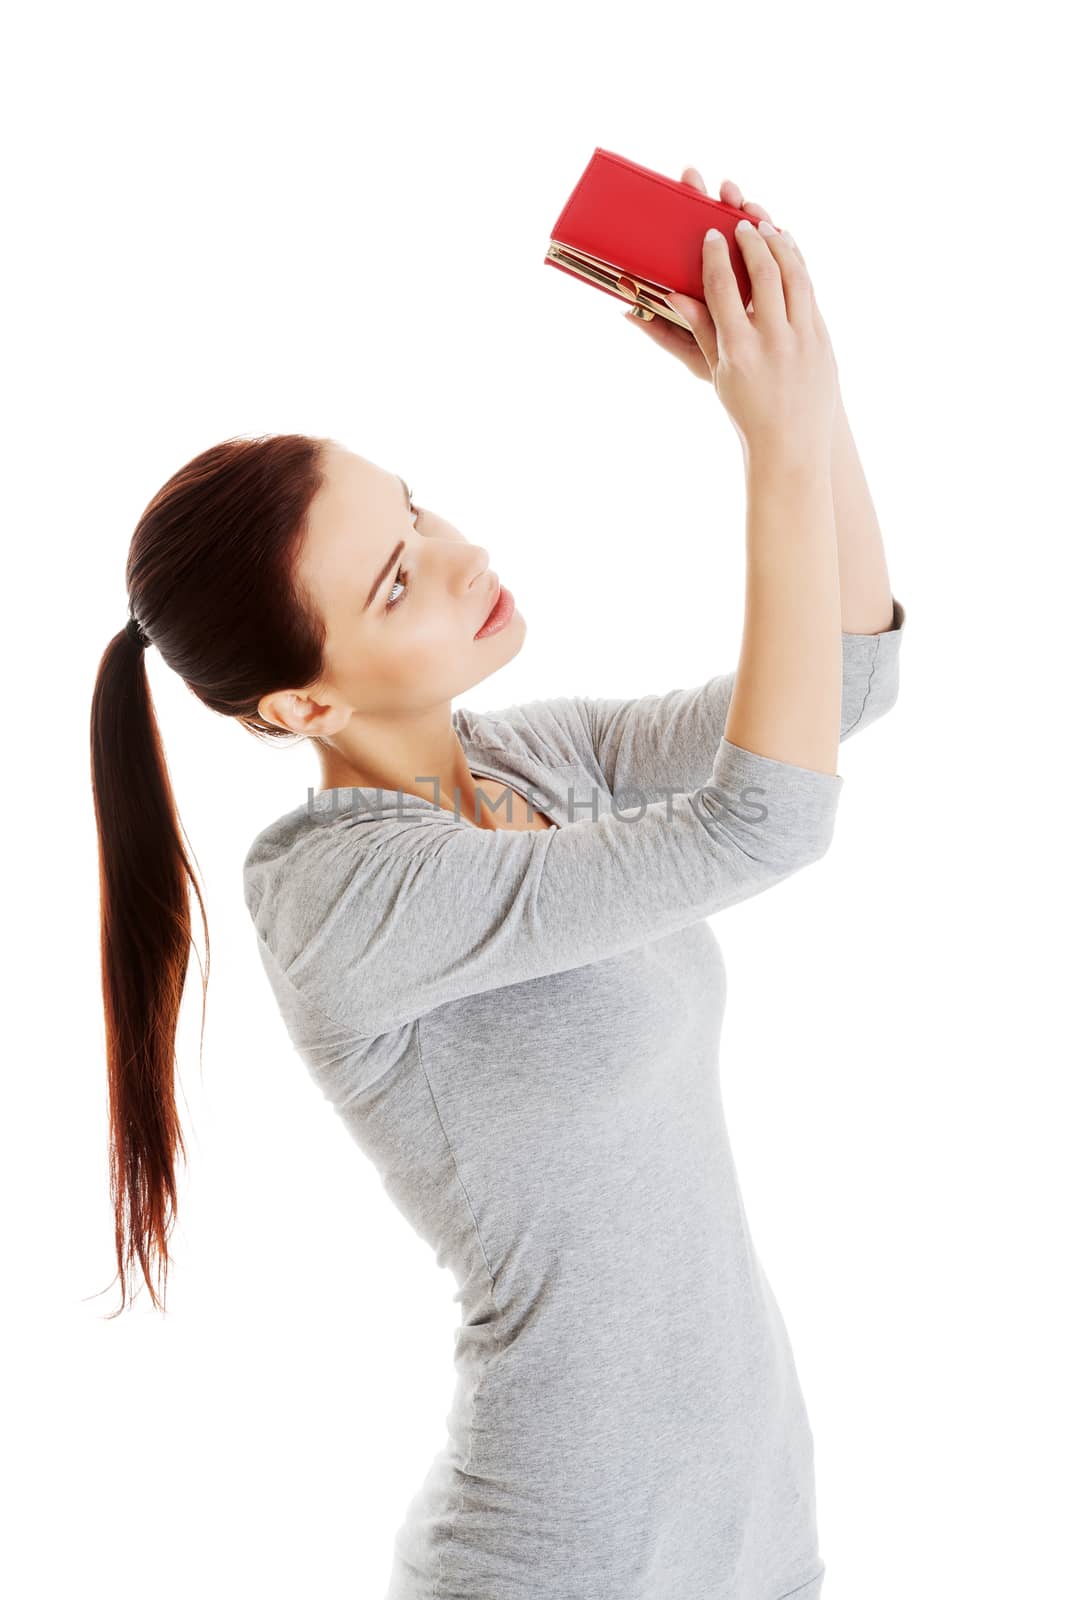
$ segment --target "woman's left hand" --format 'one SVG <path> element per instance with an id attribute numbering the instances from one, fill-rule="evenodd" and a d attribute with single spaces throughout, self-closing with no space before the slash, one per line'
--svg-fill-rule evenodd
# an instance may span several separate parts
<path id="1" fill-rule="evenodd" d="M 642 328 L 646 336 L 670 354 L 678 358 L 698 379 L 712 382 L 712 369 L 693 333 L 654 313 L 650 321 L 642 321 L 628 314 L 627 320 Z M 714 353 L 716 348 L 714 324 L 707 305 L 683 294 L 672 292 L 668 298 L 693 327 L 701 326 L 704 342 Z M 720 187 L 720 199 L 725 203 L 744 210 L 754 219 L 771 221 L 768 212 L 754 201 L 744 201 L 739 186 L 730 180 L 724 180 Z M 707 194 L 707 189 L 699 172 L 693 167 L 686 167 L 680 181 Z M 795 242 L 791 240 L 799 256 L 804 260 Z"/>

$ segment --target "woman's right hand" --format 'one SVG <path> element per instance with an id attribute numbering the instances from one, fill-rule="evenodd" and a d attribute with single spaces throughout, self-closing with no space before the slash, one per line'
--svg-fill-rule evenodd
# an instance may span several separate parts
<path id="1" fill-rule="evenodd" d="M 703 244 L 703 285 L 705 306 L 682 294 L 667 297 L 687 320 L 709 367 L 714 386 L 740 437 L 747 459 L 766 452 L 787 453 L 802 462 L 829 460 L 838 392 L 837 366 L 827 329 L 817 306 L 811 280 L 798 250 L 773 228 L 771 235 L 741 224 L 736 236 L 752 285 L 752 314 L 744 306 L 724 237 Z"/>

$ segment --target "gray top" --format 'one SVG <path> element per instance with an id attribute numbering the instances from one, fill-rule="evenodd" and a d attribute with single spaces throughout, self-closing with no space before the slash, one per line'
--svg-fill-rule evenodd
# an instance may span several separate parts
<path id="1" fill-rule="evenodd" d="M 630 699 L 550 698 L 486 713 L 458 708 L 452 718 L 473 772 L 515 785 L 556 824 L 541 831 L 489 831 L 422 797 L 367 788 L 323 791 L 262 829 L 244 860 L 244 888 L 265 969 L 295 1048 L 406 1218 L 457 1282 L 456 1387 L 443 1442 L 396 1535 L 388 1600 L 818 1600 L 823 1577 L 816 1527 L 812 1437 L 784 1321 L 751 1239 L 724 1120 L 717 1069 L 726 972 L 708 917 L 783 880 L 827 852 L 844 779 L 745 751 L 722 736 L 735 676 L 727 672 L 696 687 Z M 903 609 L 896 601 L 891 632 L 843 636 L 842 739 L 870 724 L 895 703 Z"/>

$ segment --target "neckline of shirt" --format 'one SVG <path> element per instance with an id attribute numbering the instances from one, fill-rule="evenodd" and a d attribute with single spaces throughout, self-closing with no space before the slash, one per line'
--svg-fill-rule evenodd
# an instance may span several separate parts
<path id="1" fill-rule="evenodd" d="M 442 805 L 404 790 L 349 785 L 317 791 L 313 797 L 312 806 L 314 814 L 341 814 L 349 808 L 337 802 L 329 803 L 327 797 L 333 795 L 356 794 L 366 797 L 371 804 L 361 808 L 368 820 L 373 820 L 377 814 L 399 814 L 410 805 L 445 815 L 467 826 L 477 828 L 477 824 L 462 815 L 451 805 Z M 522 802 L 527 800 L 522 787 L 535 788 L 539 797 L 546 793 L 540 784 L 530 784 L 524 776 L 506 767 L 495 766 L 485 761 L 468 759 L 471 776 L 491 778 L 515 790 Z M 544 804 L 536 804 L 532 797 L 529 802 L 533 809 L 548 817 L 553 827 L 562 827 L 561 812 L 556 795 L 551 793 Z M 467 739 L 464 743 L 465 754 L 477 756 L 481 746 Z M 397 801 L 403 801 L 403 806 L 398 810 Z"/>

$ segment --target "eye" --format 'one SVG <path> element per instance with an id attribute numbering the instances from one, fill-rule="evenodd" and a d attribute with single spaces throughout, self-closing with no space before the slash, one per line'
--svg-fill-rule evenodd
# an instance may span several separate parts
<path id="1" fill-rule="evenodd" d="M 388 612 L 403 600 L 408 591 L 408 572 L 401 563 L 392 582 L 390 592 L 399 585 L 403 591 L 397 598 L 388 601 L 384 609 Z M 418 527 L 419 508 L 412 504 L 412 511 Z"/>
<path id="2" fill-rule="evenodd" d="M 388 600 L 384 609 L 388 612 L 394 608 L 404 597 L 407 592 L 408 573 L 402 564 L 398 569 L 391 586 L 391 590 L 399 585 L 403 587 L 404 592 L 395 599 Z"/>

